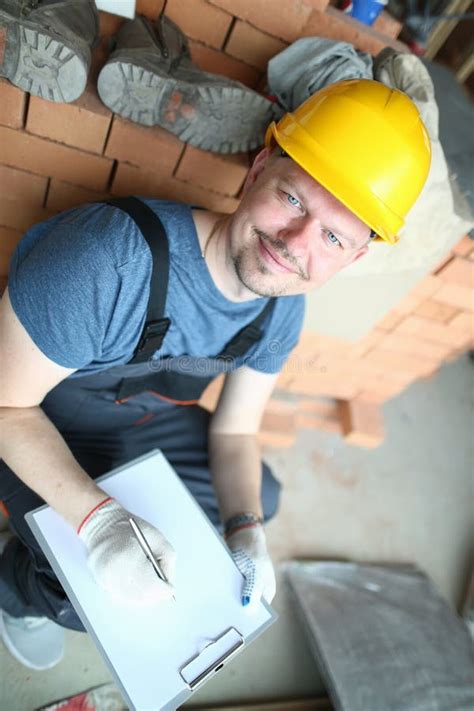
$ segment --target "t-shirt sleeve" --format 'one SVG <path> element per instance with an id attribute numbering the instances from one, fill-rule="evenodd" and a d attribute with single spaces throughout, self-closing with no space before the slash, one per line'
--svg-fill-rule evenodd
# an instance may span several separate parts
<path id="1" fill-rule="evenodd" d="M 76 218 L 60 216 L 32 228 L 19 243 L 12 257 L 9 275 L 9 295 L 14 310 L 18 318 L 36 345 L 49 359 L 64 367 L 79 369 L 95 360 L 100 360 L 102 346 L 120 286 L 120 277 L 98 235 L 88 227 L 87 221 L 76 214 Z"/>
<path id="2" fill-rule="evenodd" d="M 278 373 L 283 367 L 293 349 L 297 345 L 301 332 L 305 310 L 305 296 L 295 296 L 293 297 L 280 297 L 264 334 L 255 351 L 251 352 L 245 359 L 244 364 L 252 369 L 269 374 Z"/>

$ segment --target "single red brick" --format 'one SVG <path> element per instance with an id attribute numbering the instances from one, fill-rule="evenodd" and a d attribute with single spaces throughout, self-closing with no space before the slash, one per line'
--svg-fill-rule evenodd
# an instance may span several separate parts
<path id="1" fill-rule="evenodd" d="M 474 311 L 474 291 L 466 286 L 462 286 L 455 284 L 447 283 L 437 292 L 436 296 L 437 300 L 461 310 Z"/>
<path id="2" fill-rule="evenodd" d="M 356 378 L 350 376 L 343 378 L 336 376 L 321 374 L 294 374 L 284 383 L 284 376 L 279 378 L 278 382 L 278 386 L 287 390 L 292 393 L 308 396 L 320 396 L 344 399 L 351 399 L 357 395 L 360 389 Z"/>
<path id="3" fill-rule="evenodd" d="M 359 385 L 363 388 L 369 387 L 373 388 L 381 384 L 393 386 L 405 387 L 413 382 L 415 378 L 413 374 L 391 367 L 387 367 L 384 358 L 374 359 L 371 351 L 370 353 L 362 358 L 351 361 L 350 373 L 356 378 Z"/>
<path id="4" fill-rule="evenodd" d="M 400 52 L 408 52 L 407 46 L 397 40 L 382 34 L 329 5 L 325 12 L 314 10 L 302 32 L 302 36 L 317 36 L 351 43 L 358 49 L 369 53 L 376 56 L 384 47 L 390 46 Z"/>
<path id="5" fill-rule="evenodd" d="M 372 25 L 373 29 L 382 34 L 395 39 L 399 36 L 403 25 L 399 20 L 392 16 L 389 12 L 383 10 Z"/>
<path id="6" fill-rule="evenodd" d="M 35 224 L 51 217 L 52 212 L 40 206 L 29 203 L 25 200 L 16 200 L 3 197 L 0 200 L 0 224 L 14 229 L 23 231 Z"/>
<path id="7" fill-rule="evenodd" d="M 48 184 L 48 178 L 43 176 L 37 175 L 0 164 L 0 184 L 2 187 L 2 194 L 7 198 L 21 200 L 23 196 L 27 202 L 41 206 L 43 205 Z"/>
<path id="8" fill-rule="evenodd" d="M 173 178 L 169 182 L 168 188 L 170 199 L 187 202 L 187 204 L 198 205 L 213 211 L 225 213 L 233 213 L 238 206 L 239 200 L 235 198 L 218 194 L 210 190 L 203 189 L 199 186 Z"/>
<path id="9" fill-rule="evenodd" d="M 341 429 L 337 404 L 335 400 L 318 398 L 311 400 L 301 400 L 298 406 L 298 410 L 296 418 L 296 424 L 297 428 L 302 428 L 315 429 L 329 432 L 340 433 Z"/>
<path id="10" fill-rule="evenodd" d="M 179 26 L 185 35 L 217 49 L 221 49 L 233 19 L 232 15 L 213 6 L 204 0 L 188 0 L 185 4 L 180 0 L 167 0 L 166 9 L 166 15 Z"/>
<path id="11" fill-rule="evenodd" d="M 88 153 L 23 132 L 0 126 L 0 163 L 16 167 L 42 175 L 57 177 L 68 182 L 99 190 L 106 190 L 113 165 L 113 161 L 107 158 Z"/>
<path id="12" fill-rule="evenodd" d="M 111 191 L 112 195 L 119 195 L 123 196 L 137 194 L 152 197 L 168 199 L 167 185 L 171 182 L 169 175 L 164 175 L 145 170 L 135 166 L 125 163 L 119 163 L 112 182 Z"/>
<path id="13" fill-rule="evenodd" d="M 301 414 L 310 414 L 324 418 L 335 418 L 337 415 L 337 408 L 334 400 L 327 398 L 316 398 L 312 399 L 300 399 L 298 403 L 298 412 Z"/>
<path id="14" fill-rule="evenodd" d="M 111 111 L 105 107 L 99 99 L 95 87 L 89 85 L 80 98 L 71 103 L 54 103 L 35 96 L 30 96 L 26 129 L 31 133 L 90 152 L 101 154 L 104 147 L 112 116 Z"/>
<path id="15" fill-rule="evenodd" d="M 369 333 L 354 344 L 346 345 L 346 354 L 352 359 L 360 358 L 382 341 L 386 335 L 386 331 L 378 328 L 378 326 L 372 329 Z"/>
<path id="16" fill-rule="evenodd" d="M 413 314 L 419 316 L 438 322 L 445 323 L 454 317 L 458 311 L 458 310 L 450 306 L 437 301 L 434 299 L 429 299 L 423 301 L 414 309 Z"/>
<path id="17" fill-rule="evenodd" d="M 449 347 L 444 357 L 447 356 L 452 348 L 459 347 L 464 343 L 463 335 L 451 330 L 448 326 L 417 316 L 411 316 L 406 319 L 392 332 L 396 335 L 420 337 L 424 340 L 442 344 Z"/>
<path id="18" fill-rule="evenodd" d="M 5 79 L 0 78 L 0 124 L 17 129 L 22 128 L 24 124 L 24 118 L 26 99 L 27 94 L 18 88 Z"/>
<path id="19" fill-rule="evenodd" d="M 70 184 L 52 177 L 48 193 L 46 207 L 53 211 L 62 211 L 70 209 L 79 205 L 91 202 L 96 202 L 108 199 L 108 194 L 89 190 L 79 186 Z"/>
<path id="20" fill-rule="evenodd" d="M 341 433 L 341 426 L 339 420 L 336 418 L 325 418 L 314 414 L 306 413 L 301 413 L 296 416 L 296 429 L 307 429 L 323 431 L 337 434 Z"/>
<path id="21" fill-rule="evenodd" d="M 112 127 L 106 146 L 105 155 L 118 160 L 147 168 L 158 174 L 165 176 L 171 176 L 184 149 L 185 145 L 172 134 L 159 127 L 145 127 L 114 115 Z"/>
<path id="22" fill-rule="evenodd" d="M 399 326 L 395 331 L 387 335 L 381 344 L 384 349 L 409 355 L 441 361 L 448 356 L 452 349 L 453 345 L 438 342 L 434 342 L 425 338 L 419 333 L 416 335 L 407 335 L 400 333 Z M 406 319 L 403 323 L 410 323 L 410 319 Z"/>
<path id="23" fill-rule="evenodd" d="M 328 0 L 298 0 L 298 2 L 281 2 L 276 6 L 274 0 L 232 0 L 210 0 L 210 2 L 272 36 L 291 42 L 297 40 L 301 35 L 314 9 L 323 11 L 327 5 Z"/>
<path id="24" fill-rule="evenodd" d="M 238 194 L 248 172 L 249 163 L 247 154 L 227 155 L 218 155 L 189 146 L 187 146 L 174 177 L 226 195 L 234 196 Z"/>
<path id="25" fill-rule="evenodd" d="M 448 326 L 450 330 L 457 331 L 468 334 L 474 338 L 474 314 L 469 312 L 461 312 L 449 322 Z"/>
<path id="26" fill-rule="evenodd" d="M 111 190 L 114 195 L 123 195 L 138 194 L 151 197 L 178 201 L 189 204 L 198 205 L 211 210 L 226 213 L 234 212 L 238 204 L 238 200 L 221 195 L 184 181 L 150 172 L 125 163 L 119 163 Z"/>
<path id="27" fill-rule="evenodd" d="M 260 74 L 257 69 L 228 55 L 214 49 L 205 46 L 195 41 L 191 40 L 189 44 L 192 58 L 199 68 L 207 72 L 224 76 L 242 83 L 251 88 L 255 88 L 260 79 Z"/>
<path id="28" fill-rule="evenodd" d="M 365 362 L 369 364 L 371 363 L 378 364 L 383 363 L 388 371 L 403 373 L 416 377 L 420 377 L 428 375 L 435 371 L 439 366 L 440 360 L 434 359 L 419 355 L 412 355 L 401 352 L 396 352 L 392 349 L 388 349 L 382 346 L 378 346 L 364 357 Z"/>
<path id="29" fill-rule="evenodd" d="M 453 254 L 457 256 L 466 258 L 474 252 L 474 239 L 470 238 L 469 235 L 465 235 L 452 249 Z"/>
<path id="30" fill-rule="evenodd" d="M 225 51 L 234 57 L 265 71 L 269 60 L 288 46 L 287 44 L 276 38 L 262 32 L 251 25 L 238 19 L 233 27 L 229 38 L 225 46 Z"/>
<path id="31" fill-rule="evenodd" d="M 430 274 L 425 277 L 417 284 L 413 287 L 409 293 L 410 297 L 418 299 L 424 299 L 429 298 L 436 294 L 436 292 L 442 285 L 442 283 L 437 276 Z"/>
<path id="32" fill-rule="evenodd" d="M 441 281 L 454 284 L 472 289 L 474 286 L 474 263 L 461 257 L 455 257 L 439 272 L 438 277 Z"/>
<path id="33" fill-rule="evenodd" d="M 357 398 L 352 400 L 339 402 L 339 414 L 342 432 L 345 440 L 351 444 L 358 446 L 369 447 L 378 447 L 383 441 L 385 436 L 384 431 L 383 418 L 381 409 L 373 402 L 369 402 Z"/>

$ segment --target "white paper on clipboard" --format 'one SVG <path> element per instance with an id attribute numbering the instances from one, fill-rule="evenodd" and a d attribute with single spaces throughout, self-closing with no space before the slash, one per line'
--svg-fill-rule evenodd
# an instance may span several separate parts
<path id="1" fill-rule="evenodd" d="M 97 480 L 105 492 L 119 501 L 127 510 L 157 526 L 177 552 L 176 598 L 147 608 L 130 608 L 115 602 L 95 584 L 86 562 L 86 549 L 71 526 L 47 505 L 29 513 L 26 518 L 81 619 L 109 666 L 129 706 L 138 711 L 171 710 L 185 702 L 195 689 L 210 678 L 276 619 L 276 613 L 263 601 L 252 608 L 241 606 L 242 577 L 221 538 L 159 450 L 155 450 L 125 466 L 116 469 Z"/>

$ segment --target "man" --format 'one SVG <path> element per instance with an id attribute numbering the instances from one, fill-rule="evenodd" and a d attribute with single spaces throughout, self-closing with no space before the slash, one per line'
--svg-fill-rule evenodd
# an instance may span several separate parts
<path id="1" fill-rule="evenodd" d="M 270 601 L 275 593 L 275 575 L 266 548 L 262 523 L 276 512 L 279 486 L 266 465 L 262 465 L 256 439 L 262 413 L 283 364 L 297 341 L 303 314 L 303 295 L 367 253 L 371 241 L 377 237 L 393 244 L 405 216 L 421 190 L 430 165 L 429 139 L 415 107 L 404 94 L 369 80 L 348 80 L 325 88 L 267 130 L 266 147 L 257 155 L 245 183 L 242 200 L 234 215 L 226 216 L 173 203 L 136 199 L 83 206 L 31 228 L 16 250 L 10 271 L 9 288 L 1 303 L 1 442 L 0 496 L 8 509 L 14 534 L 0 560 L 0 597 L 4 640 L 17 658 L 36 669 L 57 663 L 62 649 L 61 626 L 83 628 L 22 518 L 25 512 L 46 501 L 74 526 L 87 547 L 89 566 L 98 583 L 119 598 L 125 584 L 137 603 L 171 596 L 176 562 L 173 548 L 153 526 L 141 522 L 170 583 L 159 582 L 145 562 L 127 522 L 127 512 L 92 481 L 97 475 L 159 446 L 215 525 L 223 524 L 226 540 L 244 577 L 241 604 L 251 604 L 262 595 Z M 212 418 L 195 404 L 205 386 L 217 372 L 227 372 L 223 391 Z M 123 580 L 124 559 L 133 579 Z"/>

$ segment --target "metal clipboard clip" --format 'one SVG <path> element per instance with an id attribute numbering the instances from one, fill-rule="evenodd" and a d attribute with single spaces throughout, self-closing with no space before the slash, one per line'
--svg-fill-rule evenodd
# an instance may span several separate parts
<path id="1" fill-rule="evenodd" d="M 191 691 L 195 690 L 203 683 L 223 667 L 244 645 L 244 637 L 233 627 L 231 627 L 219 637 L 211 642 L 199 653 L 187 661 L 179 670 L 180 676 Z"/>

